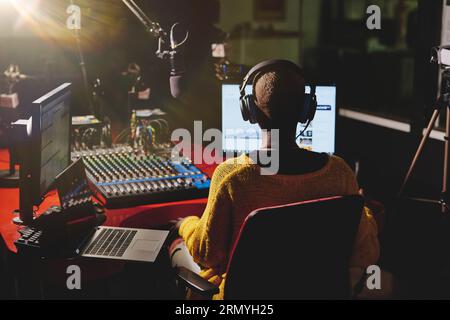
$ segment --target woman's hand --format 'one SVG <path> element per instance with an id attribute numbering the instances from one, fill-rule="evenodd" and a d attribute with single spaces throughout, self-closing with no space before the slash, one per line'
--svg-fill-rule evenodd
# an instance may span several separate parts
<path id="1" fill-rule="evenodd" d="M 170 221 L 170 224 L 172 224 L 172 230 L 174 231 L 178 231 L 180 229 L 182 222 L 183 224 L 184 218 L 178 218 L 178 219 Z"/>

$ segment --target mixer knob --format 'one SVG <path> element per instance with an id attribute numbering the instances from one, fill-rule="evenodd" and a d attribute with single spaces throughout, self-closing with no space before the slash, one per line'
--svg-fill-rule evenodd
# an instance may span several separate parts
<path id="1" fill-rule="evenodd" d="M 164 181 L 159 181 L 159 183 L 160 189 L 165 190 L 167 189 L 167 186 L 162 182 Z"/>
<path id="2" fill-rule="evenodd" d="M 119 194 L 119 189 L 117 188 L 115 187 L 117 186 L 111 185 L 111 188 L 114 195 Z"/>
<path id="3" fill-rule="evenodd" d="M 131 183 L 131 187 L 134 192 L 139 193 L 140 193 L 141 190 L 140 189 L 137 185 L 138 184 L 133 183 L 132 185 Z"/>
<path id="4" fill-rule="evenodd" d="M 145 192 L 146 188 L 144 184 L 140 182 L 136 183 L 137 186 L 141 192 Z"/>
<path id="5" fill-rule="evenodd" d="M 132 188 L 129 184 L 125 184 L 124 187 L 125 187 L 125 191 L 128 195 L 129 194 L 131 193 L 133 189 Z"/>
<path id="6" fill-rule="evenodd" d="M 148 191 L 153 191 L 153 187 L 149 184 L 151 183 L 145 182 L 144 181 L 145 189 Z"/>
<path id="7" fill-rule="evenodd" d="M 104 186 L 103 188 L 109 196 L 113 195 L 113 193 L 112 189 L 108 186 Z"/>
<path id="8" fill-rule="evenodd" d="M 118 186 L 117 184 L 118 192 L 118 193 L 123 194 L 127 193 L 126 192 L 126 191 L 123 185 L 119 184 Z"/>

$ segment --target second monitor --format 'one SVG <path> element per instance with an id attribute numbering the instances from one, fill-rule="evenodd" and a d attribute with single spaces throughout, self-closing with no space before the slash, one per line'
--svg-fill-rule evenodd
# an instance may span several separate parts
<path id="1" fill-rule="evenodd" d="M 261 143 L 261 131 L 258 125 L 245 122 L 242 118 L 239 103 L 239 84 L 222 84 L 222 147 L 224 152 L 235 152 L 239 153 L 248 152 L 258 149 Z M 312 151 L 333 154 L 335 150 L 336 110 L 336 86 L 332 85 L 328 86 L 317 86 L 316 91 L 318 106 L 317 111 L 314 119 L 310 126 L 303 135 L 297 139 L 297 144 L 301 147 Z M 305 126 L 299 123 L 297 130 L 297 136 L 301 133 Z M 252 93 L 252 85 L 246 86 L 246 93 Z M 306 93 L 310 93 L 310 87 L 306 86 Z"/>
<path id="2" fill-rule="evenodd" d="M 42 202 L 46 194 L 53 186 L 56 176 L 60 174 L 64 169 L 70 165 L 70 132 L 71 118 L 70 113 L 71 83 L 65 83 L 33 102 L 31 110 L 31 116 L 29 120 L 22 123 L 21 131 L 25 130 L 23 124 L 27 124 L 26 134 L 28 137 L 21 148 L 20 164 L 21 168 L 20 177 L 20 219 L 15 219 L 16 223 L 30 224 L 33 220 L 33 208 Z"/>

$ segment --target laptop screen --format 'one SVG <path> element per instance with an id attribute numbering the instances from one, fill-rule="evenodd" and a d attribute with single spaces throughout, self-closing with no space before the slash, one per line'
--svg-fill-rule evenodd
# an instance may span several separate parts
<path id="1" fill-rule="evenodd" d="M 245 122 L 242 118 L 239 102 L 240 95 L 239 90 L 239 84 L 222 84 L 222 147 L 224 152 L 248 153 L 259 148 L 261 143 L 261 131 L 258 125 Z M 335 152 L 336 112 L 336 86 L 317 86 L 316 91 L 318 106 L 314 120 L 303 135 L 297 139 L 297 144 L 301 147 L 311 151 L 332 154 Z M 305 126 L 299 123 L 297 130 L 297 136 L 304 130 Z M 246 90 L 247 94 L 252 94 L 252 85 L 247 85 Z M 306 86 L 306 93 L 310 93 L 310 87 Z"/>

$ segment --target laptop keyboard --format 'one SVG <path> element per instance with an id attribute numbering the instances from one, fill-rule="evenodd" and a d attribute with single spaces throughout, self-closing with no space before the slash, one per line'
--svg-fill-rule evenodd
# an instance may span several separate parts
<path id="1" fill-rule="evenodd" d="M 103 228 L 96 238 L 92 242 L 86 249 L 83 253 L 87 255 L 107 256 L 116 257 L 122 257 L 124 253 L 131 243 L 137 233 L 137 230 L 115 229 Z"/>

